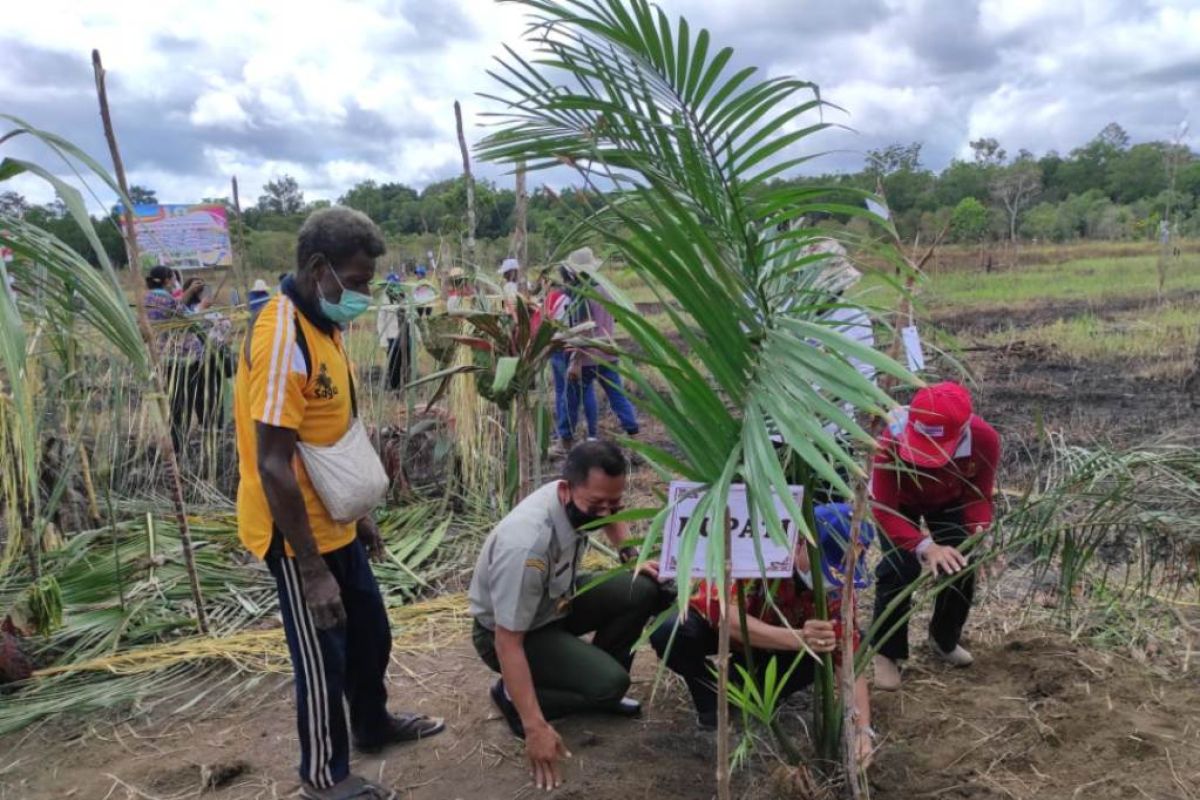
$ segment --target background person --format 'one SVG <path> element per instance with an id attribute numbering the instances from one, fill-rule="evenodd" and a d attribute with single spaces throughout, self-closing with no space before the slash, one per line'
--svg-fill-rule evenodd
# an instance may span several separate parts
<path id="1" fill-rule="evenodd" d="M 572 433 L 577 425 L 579 404 L 583 405 L 589 441 L 598 437 L 599 415 L 594 386 L 598 382 L 605 392 L 611 409 L 627 436 L 634 437 L 640 432 L 636 409 L 624 393 L 620 375 L 612 366 L 619 358 L 614 354 L 592 348 L 575 350 L 571 354 L 568 370 L 568 420 Z M 613 342 L 616 321 L 603 302 L 612 300 L 605 290 L 592 276 L 601 269 L 602 263 L 588 247 L 571 252 L 564 264 L 564 275 L 571 286 L 572 301 L 568 307 L 568 324 L 572 327 L 590 322 L 594 327 L 583 335 L 596 340 Z M 570 447 L 572 440 L 566 439 L 563 447 Z"/>
<path id="2" fill-rule="evenodd" d="M 269 287 L 264 279 L 259 278 L 255 281 L 248 294 L 248 308 L 252 314 L 260 309 L 269 301 L 271 294 Z"/>
<path id="3" fill-rule="evenodd" d="M 578 445 L 567 457 L 563 478 L 530 494 L 489 533 L 478 557 L 469 592 L 470 612 L 474 619 L 473 644 L 485 664 L 501 676 L 491 689 L 491 697 L 515 735 L 526 740 L 526 753 L 536 786 L 549 789 L 562 783 L 557 761 L 568 754 L 561 738 L 549 721 L 570 714 L 592 711 L 632 716 L 640 713 L 640 703 L 624 696 L 630 684 L 631 650 L 648 621 L 661 605 L 656 563 L 647 562 L 647 574 L 620 573 L 580 594 L 590 577 L 578 572 L 588 542 L 586 526 L 621 510 L 629 462 L 613 443 L 593 442 Z M 636 551 L 623 547 L 628 528 L 619 523 L 604 530 L 625 561 L 638 557 Z M 591 643 L 578 637 L 594 631 Z"/>
<path id="4" fill-rule="evenodd" d="M 874 661 L 875 687 L 893 691 L 901 685 L 899 662 L 909 656 L 907 615 L 911 604 L 906 596 L 890 614 L 886 608 L 928 567 L 935 576 L 959 574 L 969 563 L 961 548 L 968 538 L 987 529 L 992 522 L 995 473 L 1000 457 L 1000 438 L 994 429 L 974 413 L 970 393 L 958 383 L 944 382 L 917 391 L 909 407 L 880 439 L 871 477 L 871 494 L 875 517 L 885 535 L 883 555 L 876 572 L 875 630 L 884 635 L 898 623 L 895 632 L 881 640 Z M 937 594 L 929 627 L 929 645 L 934 655 L 949 664 L 961 667 L 970 665 L 974 658 L 959 642 L 972 603 L 975 581 L 973 572 L 964 573 Z M 928 533 L 919 528 L 923 519 Z"/>
<path id="5" fill-rule="evenodd" d="M 350 739 L 359 750 L 374 751 L 390 743 L 429 737 L 445 729 L 441 720 L 410 714 L 394 716 L 387 711 L 386 671 L 391 647 L 391 631 L 382 597 L 367 559 L 383 553 L 379 532 L 370 516 L 345 525 L 333 521 L 296 455 L 296 442 L 333 445 L 353 423 L 354 395 L 351 366 L 345 352 L 341 327 L 368 309 L 376 258 L 386 250 L 380 231 L 364 214 L 337 206 L 312 213 L 298 233 L 296 276 L 285 278 L 281 292 L 258 314 L 242 348 L 235 388 L 235 409 L 240 477 L 237 505 L 239 537 L 248 550 L 265 561 L 276 582 L 287 643 L 294 671 L 302 798 L 368 800 L 393 796 L 391 792 L 350 774 Z"/>
<path id="6" fill-rule="evenodd" d="M 189 320 L 189 314 L 181 286 L 178 299 L 174 293 L 177 286 L 176 273 L 168 267 L 159 265 L 151 269 L 145 277 L 146 291 L 142 299 L 147 316 L 156 334 L 156 345 L 167 378 L 171 418 L 171 435 L 175 450 L 179 452 L 186 440 L 196 399 L 196 388 L 202 380 L 200 369 L 203 356 L 203 344 Z M 193 295 L 203 287 L 193 287 Z"/>
<path id="7" fill-rule="evenodd" d="M 820 567 L 828 589 L 828 621 L 816 618 L 812 591 L 811 562 L 806 544 L 800 539 L 795 549 L 795 574 L 791 580 L 770 580 L 773 604 L 769 602 L 763 580 L 741 580 L 735 585 L 745 596 L 746 627 L 754 665 L 760 677 L 772 657 L 776 658 L 778 674 L 782 676 L 805 646 L 817 654 L 832 653 L 839 662 L 842 631 L 837 588 L 843 584 L 844 547 L 850 535 L 851 507 L 846 503 L 820 505 L 814 509 L 822 561 Z M 716 729 L 718 704 L 710 658 L 717 654 L 720 617 L 719 585 L 701 581 L 689 603 L 688 613 L 685 619 L 669 618 L 651 636 L 651 644 L 669 668 L 684 679 L 693 700 L 700 728 L 708 730 Z M 868 685 L 864 675 L 856 681 L 853 702 L 861 724 L 857 738 L 859 763 L 866 767 L 873 753 Z M 814 682 L 816 659 L 804 657 L 781 690 L 780 701 Z M 735 603 L 726 607 L 732 643 L 732 660 L 747 669 L 739 610 Z M 868 585 L 865 554 L 876 534 L 869 525 L 860 529 L 861 554 L 854 578 L 857 587 Z M 861 635 L 856 630 L 853 635 L 856 649 Z"/>

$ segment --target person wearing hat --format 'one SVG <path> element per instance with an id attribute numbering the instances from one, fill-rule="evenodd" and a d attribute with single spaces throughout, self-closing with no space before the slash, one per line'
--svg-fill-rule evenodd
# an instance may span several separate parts
<path id="1" fill-rule="evenodd" d="M 562 450 L 567 452 L 573 444 L 573 436 L 578 420 L 578 405 L 583 405 L 589 441 L 598 437 L 599 412 L 595 394 L 597 380 L 608 397 L 609 405 L 627 436 L 635 436 L 640 432 L 636 409 L 624 393 L 620 376 L 613 366 L 618 358 L 615 354 L 592 348 L 576 350 L 571 353 L 568 369 L 567 402 L 568 429 L 560 431 Z M 568 308 L 568 325 L 573 327 L 590 322 L 594 325 L 585 335 L 592 339 L 613 342 L 615 321 L 604 302 L 612 302 L 606 291 L 594 278 L 604 264 L 586 246 L 570 253 L 561 270 L 571 298 Z"/>
<path id="2" fill-rule="evenodd" d="M 502 262 L 499 268 L 499 272 L 503 285 L 503 295 L 506 300 L 512 300 L 518 294 L 519 288 L 520 266 L 517 258 L 506 258 Z"/>
<path id="3" fill-rule="evenodd" d="M 776 658 L 778 674 L 784 675 L 797 655 L 807 650 L 817 654 L 833 653 L 835 661 L 840 660 L 841 627 L 839 589 L 844 583 L 844 549 L 851 533 L 851 505 L 844 503 L 829 503 L 814 508 L 821 571 L 827 591 L 828 619 L 817 619 L 812 588 L 812 564 L 807 546 L 801 537 L 795 548 L 795 572 L 791 580 L 741 580 L 734 586 L 745 600 L 747 642 L 743 641 L 740 613 L 736 604 L 727 605 L 734 662 L 748 669 L 744 645 L 749 644 L 754 667 L 760 676 L 771 659 Z M 688 614 L 682 621 L 671 616 L 651 634 L 650 642 L 667 667 L 682 677 L 692 697 L 701 729 L 715 729 L 718 703 L 709 659 L 717 653 L 720 612 L 719 584 L 701 581 L 689 602 Z M 854 703 L 859 724 L 858 749 L 859 763 L 866 767 L 873 753 L 868 684 L 863 676 L 856 681 Z M 780 701 L 814 683 L 816 658 L 804 658 L 791 673 L 781 691 Z M 873 527 L 864 523 L 859 530 L 860 556 L 853 575 L 854 585 L 860 589 L 870 585 L 865 553 L 876 536 Z M 861 637 L 856 629 L 854 639 L 856 649 Z"/>
<path id="4" fill-rule="evenodd" d="M 248 294 L 248 307 L 251 313 L 257 312 L 261 308 L 269 301 L 271 294 L 268 286 L 265 280 L 260 278 L 255 281 Z"/>
<path id="5" fill-rule="evenodd" d="M 879 440 L 870 485 L 875 517 L 885 535 L 882 559 L 876 570 L 875 621 L 872 627 L 883 637 L 874 660 L 875 684 L 878 689 L 896 690 L 901 682 L 899 663 L 909 656 L 907 619 L 910 604 L 904 590 L 918 578 L 924 566 L 936 575 L 959 575 L 937 595 L 929 628 L 930 649 L 936 657 L 953 666 L 964 667 L 973 663 L 973 657 L 959 642 L 973 599 L 974 577 L 962 548 L 968 539 L 988 529 L 993 519 L 993 492 L 1000 455 L 1000 437 L 990 425 L 974 413 L 969 390 L 954 382 L 944 382 L 920 389 Z"/>
<path id="6" fill-rule="evenodd" d="M 446 311 L 452 312 L 466 309 L 467 301 L 470 296 L 470 292 L 468 280 L 466 273 L 461 267 L 453 267 L 447 274 L 448 286 L 446 304 Z"/>

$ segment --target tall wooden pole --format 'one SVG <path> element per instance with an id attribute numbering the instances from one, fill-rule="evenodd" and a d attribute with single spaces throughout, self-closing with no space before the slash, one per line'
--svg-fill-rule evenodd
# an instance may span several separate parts
<path id="1" fill-rule="evenodd" d="M 160 361 L 154 334 L 143 301 L 139 301 L 139 328 L 151 358 L 150 376 L 151 384 L 151 422 L 158 441 L 158 448 L 164 459 L 164 468 L 170 489 L 179 532 L 185 565 L 196 610 L 198 628 L 203 635 L 209 632 L 208 622 L 196 569 L 177 455 L 171 435 L 168 398 L 159 366 Z M 141 262 L 125 173 L 110 114 L 105 83 L 105 73 L 98 50 L 93 50 L 92 58 L 101 117 L 125 211 L 124 236 L 131 268 L 140 270 Z"/>
<path id="2" fill-rule="evenodd" d="M 523 269 L 528 269 L 527 222 L 528 197 L 526 191 L 526 166 L 524 161 L 517 163 L 515 178 L 515 189 L 516 193 L 515 204 L 515 221 L 512 242 L 511 255 L 518 258 Z"/>
<path id="3" fill-rule="evenodd" d="M 718 644 L 717 667 L 718 675 L 717 698 L 717 800 L 731 800 L 730 728 L 728 695 L 730 651 L 730 629 L 728 613 L 732 599 L 730 590 L 732 585 L 731 515 L 726 508 L 723 542 L 725 569 L 720 592 L 720 616 L 718 630 Z"/>
<path id="4" fill-rule="evenodd" d="M 463 171 L 466 187 L 467 209 L 467 225 L 466 260 L 469 267 L 473 268 L 477 266 L 476 257 L 476 247 L 475 187 L 470 165 L 469 153 L 464 134 L 461 107 L 459 101 L 454 101 L 457 135 L 463 163 Z"/>
<path id="5" fill-rule="evenodd" d="M 232 197 L 237 233 L 237 245 L 235 249 L 233 262 L 243 290 L 245 302 L 249 304 L 249 296 L 250 286 L 245 267 L 245 240 L 237 177 L 233 176 L 231 181 Z"/>

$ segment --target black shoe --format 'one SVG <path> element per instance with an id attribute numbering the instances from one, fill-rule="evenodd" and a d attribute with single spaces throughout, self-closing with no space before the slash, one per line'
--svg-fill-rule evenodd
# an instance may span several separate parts
<path id="1" fill-rule="evenodd" d="M 642 710 L 641 703 L 635 699 L 627 696 L 624 697 L 614 705 L 611 711 L 615 715 L 629 718 L 640 717 Z"/>
<path id="2" fill-rule="evenodd" d="M 504 718 L 514 736 L 521 739 L 525 739 L 525 731 L 518 711 L 513 703 L 506 695 L 502 678 L 494 684 L 490 691 L 491 699 Z"/>

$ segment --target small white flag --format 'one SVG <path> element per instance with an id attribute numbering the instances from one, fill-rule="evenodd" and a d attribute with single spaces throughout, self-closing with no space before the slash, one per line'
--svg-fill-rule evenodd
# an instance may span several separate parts
<path id="1" fill-rule="evenodd" d="M 880 217 L 886 220 L 890 220 L 891 215 L 890 210 L 887 206 L 879 203 L 869 198 L 868 197 L 865 201 L 868 210 Z"/>
<path id="2" fill-rule="evenodd" d="M 902 338 L 909 372 L 918 373 L 925 369 L 925 357 L 918 330 L 914 324 L 901 329 Z"/>

